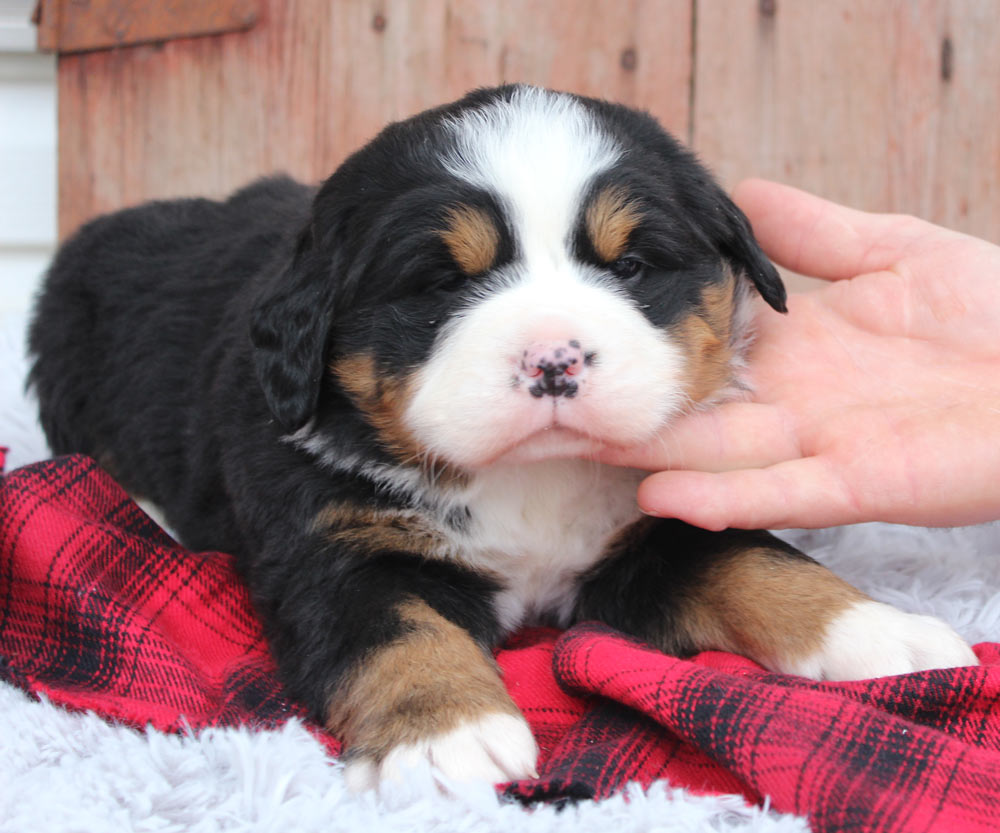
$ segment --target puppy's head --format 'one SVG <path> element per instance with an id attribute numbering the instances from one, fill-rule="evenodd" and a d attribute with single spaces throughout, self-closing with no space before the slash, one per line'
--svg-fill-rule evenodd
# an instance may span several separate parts
<path id="1" fill-rule="evenodd" d="M 311 226 L 302 233 L 293 263 L 258 302 L 253 329 L 258 375 L 273 413 L 289 432 L 302 427 L 316 412 L 325 380 L 358 407 L 383 443 L 399 459 L 430 458 L 471 470 L 501 459 L 514 461 L 583 454 L 602 445 L 627 445 L 647 440 L 677 413 L 695 403 L 712 401 L 733 387 L 752 287 L 774 308 L 784 310 L 785 293 L 778 276 L 755 242 L 746 219 L 698 163 L 647 115 L 604 102 L 516 85 L 474 93 L 454 104 L 391 126 L 339 168 L 316 195 Z"/>

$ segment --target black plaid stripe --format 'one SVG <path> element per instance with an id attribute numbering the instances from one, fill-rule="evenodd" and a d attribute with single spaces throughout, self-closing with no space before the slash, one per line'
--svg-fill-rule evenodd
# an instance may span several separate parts
<path id="1" fill-rule="evenodd" d="M 885 712 L 858 700 L 866 688 L 877 690 L 876 701 L 893 700 L 887 688 L 897 686 L 904 701 L 920 688 L 916 678 L 929 677 L 933 684 L 924 686 L 934 704 L 962 704 L 963 698 L 941 697 L 941 677 L 993 676 L 985 702 L 992 702 L 992 691 L 1000 680 L 994 667 L 933 672 L 848 685 L 849 697 L 837 692 L 837 686 L 766 675 L 769 682 L 728 674 L 660 654 L 607 631 L 592 629 L 567 635 L 557 647 L 557 667 L 575 691 L 600 692 L 655 718 L 666 727 L 732 769 L 781 810 L 807 814 L 815 831 L 995 830 L 1000 786 L 1000 754 L 967 744 L 959 738 Z M 961 722 L 941 717 L 938 724 L 952 726 Z"/>
<path id="2" fill-rule="evenodd" d="M 55 701 L 100 708 L 101 694 L 107 697 L 105 712 L 126 720 L 135 712 L 161 728 L 178 728 L 185 724 L 230 725 L 251 720 L 270 724 L 298 713 L 283 696 L 259 626 L 228 556 L 195 554 L 180 549 L 151 522 L 91 460 L 81 457 L 68 457 L 21 469 L 0 480 L 0 542 L 2 553 L 0 598 L 5 599 L 0 624 L 0 650 L 9 662 L 8 678 L 32 681 L 28 685 L 49 692 Z"/>

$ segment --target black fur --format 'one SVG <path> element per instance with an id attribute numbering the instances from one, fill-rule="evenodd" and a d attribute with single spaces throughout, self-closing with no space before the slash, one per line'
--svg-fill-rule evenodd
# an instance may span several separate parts
<path id="1" fill-rule="evenodd" d="M 489 650 L 503 634 L 492 601 L 499 584 L 487 573 L 416 553 L 335 544 L 313 523 L 324 507 L 349 504 L 394 510 L 413 507 L 362 472 L 335 472 L 286 437 L 307 425 L 319 436 L 336 437 L 336 447 L 375 463 L 399 464 L 357 404 L 326 370 L 332 360 L 366 351 L 374 355 L 380 378 L 391 379 L 425 361 L 441 325 L 469 297 L 472 280 L 461 274 L 438 235 L 449 205 L 477 205 L 502 224 L 503 207 L 493 196 L 456 181 L 438 162 L 449 141 L 441 129 L 442 117 L 511 95 L 511 88 L 475 92 L 462 101 L 390 127 L 343 164 L 317 191 L 281 177 L 258 181 L 222 202 L 191 200 L 153 203 L 95 219 L 64 245 L 51 268 L 29 337 L 43 426 L 55 453 L 83 452 L 94 456 L 134 494 L 155 502 L 187 547 L 234 552 L 261 613 L 288 689 L 321 718 L 345 673 L 401 632 L 396 607 L 406 598 L 419 597 Z M 662 131 L 651 118 L 604 102 L 582 100 L 633 153 L 609 175 L 639 194 L 650 218 L 632 244 L 645 269 L 625 285 L 652 323 L 662 327 L 681 315 L 704 284 L 719 279 L 719 258 L 750 279 L 770 305 L 783 310 L 785 294 L 777 274 L 754 241 L 746 219 L 688 153 Z M 671 648 L 692 650 L 679 624 L 671 638 L 671 598 L 711 560 L 764 539 L 728 533 L 724 540 L 671 523 L 599 569 L 582 590 L 577 615 L 596 615 Z M 516 242 L 503 230 L 497 265 L 516 257 Z M 580 259 L 596 261 L 582 237 L 576 242 Z M 446 523 L 462 526 L 461 511 Z"/>

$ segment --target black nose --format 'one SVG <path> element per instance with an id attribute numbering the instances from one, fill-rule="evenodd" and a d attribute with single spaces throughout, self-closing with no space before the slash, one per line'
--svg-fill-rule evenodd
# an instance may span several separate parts
<path id="1" fill-rule="evenodd" d="M 568 398 L 575 396 L 578 391 L 579 386 L 577 381 L 567 374 L 567 369 L 573 367 L 565 362 L 542 362 L 535 365 L 536 371 L 542 371 L 535 381 L 529 388 L 529 393 L 538 399 L 544 396 L 564 396 Z"/>
<path id="2" fill-rule="evenodd" d="M 594 359 L 594 352 L 584 352 L 579 341 L 572 339 L 567 341 L 552 341 L 536 342 L 523 351 L 520 364 L 521 377 L 529 383 L 527 387 L 529 393 L 536 398 L 547 396 L 572 398 L 576 395 Z"/>

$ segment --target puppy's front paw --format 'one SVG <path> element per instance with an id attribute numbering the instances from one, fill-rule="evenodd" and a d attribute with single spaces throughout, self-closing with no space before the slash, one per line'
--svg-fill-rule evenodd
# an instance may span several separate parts
<path id="1" fill-rule="evenodd" d="M 407 629 L 395 640 L 370 653 L 338 688 L 330 705 L 328 727 L 347 744 L 346 780 L 355 792 L 378 786 L 384 782 L 411 780 L 406 769 L 431 771 L 438 786 L 447 791 L 447 781 L 494 783 L 534 776 L 537 748 L 526 721 L 504 687 L 494 660 L 464 631 L 421 601 L 406 601 L 396 609 Z M 426 775 L 412 780 L 426 783 Z"/>
<path id="2" fill-rule="evenodd" d="M 537 745 L 525 720 L 519 716 L 503 713 L 489 713 L 463 722 L 453 730 L 430 736 L 414 742 L 396 746 L 380 759 L 362 752 L 351 758 L 344 767 L 348 788 L 356 792 L 374 788 L 386 781 L 403 781 L 408 771 L 428 766 L 449 781 L 481 781 L 489 784 L 536 776 Z"/>
<path id="3" fill-rule="evenodd" d="M 969 645 L 944 622 L 933 617 L 906 613 L 886 604 L 866 600 L 854 604 L 834 619 L 825 632 L 821 648 L 813 654 L 797 662 L 793 672 L 816 679 L 831 680 L 854 680 L 896 675 L 931 669 L 979 665 L 978 660 Z"/>

